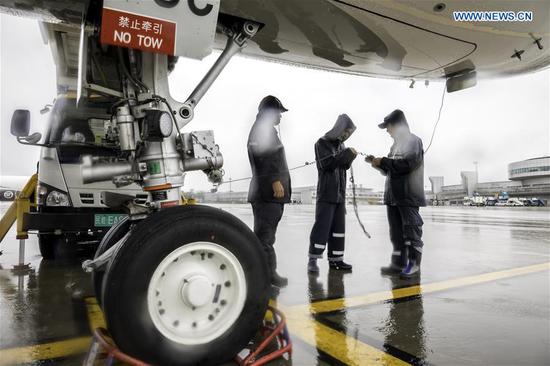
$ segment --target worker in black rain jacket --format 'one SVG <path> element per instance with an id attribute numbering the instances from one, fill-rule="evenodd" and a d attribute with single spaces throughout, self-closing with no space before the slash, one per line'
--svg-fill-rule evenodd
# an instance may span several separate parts
<path id="1" fill-rule="evenodd" d="M 248 199 L 252 206 L 254 218 L 254 231 L 266 250 L 272 275 L 272 285 L 283 288 L 288 282 L 287 278 L 280 276 L 276 270 L 277 265 L 276 254 L 273 246 L 276 240 L 276 230 L 284 211 L 284 204 L 289 203 L 291 196 L 291 181 L 288 169 L 284 147 L 275 128 L 280 124 L 282 113 L 287 111 L 278 98 L 270 95 L 265 97 L 260 103 L 258 114 L 250 132 L 248 140 L 248 155 L 253 177 L 250 183 Z"/>
<path id="2" fill-rule="evenodd" d="M 346 172 L 350 167 L 357 154 L 354 148 L 345 148 L 344 142 L 352 135 L 356 128 L 351 119 L 343 113 L 338 118 L 333 128 L 317 141 L 315 145 L 315 154 L 317 162 L 318 178 L 315 220 L 310 236 L 308 272 L 313 273 L 320 272 L 317 263 L 317 259 L 322 257 L 326 247 L 328 246 L 328 260 L 330 269 L 352 271 L 352 266 L 344 261 L 346 198 Z"/>
<path id="3" fill-rule="evenodd" d="M 391 275 L 396 274 L 406 278 L 416 277 L 420 275 L 420 267 L 423 249 L 422 232 L 423 221 L 418 208 L 426 205 L 424 189 L 424 154 L 422 140 L 410 132 L 409 126 L 404 114 L 401 110 L 395 110 L 384 118 L 384 122 L 378 125 L 382 129 L 386 129 L 394 141 L 388 156 L 381 158 L 368 157 L 365 159 L 386 176 L 384 203 L 387 207 L 387 214 L 390 231 L 390 237 L 393 247 L 390 265 L 381 268 L 381 273 Z"/>

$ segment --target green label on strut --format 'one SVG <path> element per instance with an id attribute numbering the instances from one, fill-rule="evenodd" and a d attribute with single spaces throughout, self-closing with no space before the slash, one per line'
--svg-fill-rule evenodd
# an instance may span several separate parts
<path id="1" fill-rule="evenodd" d="M 161 173 L 160 161 L 152 161 L 147 163 L 147 169 L 148 173 L 152 175 L 159 174 Z"/>

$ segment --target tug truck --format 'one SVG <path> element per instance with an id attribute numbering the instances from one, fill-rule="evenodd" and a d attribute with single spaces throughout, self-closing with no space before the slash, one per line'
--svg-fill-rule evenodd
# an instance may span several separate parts
<path id="1" fill-rule="evenodd" d="M 150 201 L 150 194 L 142 190 L 140 186 L 134 183 L 119 188 L 111 181 L 98 182 L 91 184 L 84 184 L 81 172 L 80 163 L 82 156 L 88 154 L 107 156 L 116 156 L 116 147 L 112 139 L 113 127 L 110 123 L 110 115 L 101 107 L 101 103 L 90 103 L 86 100 L 82 100 L 77 108 L 75 93 L 69 93 L 57 97 L 49 113 L 48 125 L 41 146 L 38 168 L 38 181 L 35 194 L 36 209 L 24 216 L 24 226 L 26 230 L 37 234 L 40 252 L 45 259 L 50 260 L 73 257 L 78 246 L 86 245 L 96 247 L 110 227 L 127 215 L 121 211 L 113 210 L 105 205 L 100 196 L 102 191 L 113 191 L 133 196 L 136 203 L 145 204 Z"/>

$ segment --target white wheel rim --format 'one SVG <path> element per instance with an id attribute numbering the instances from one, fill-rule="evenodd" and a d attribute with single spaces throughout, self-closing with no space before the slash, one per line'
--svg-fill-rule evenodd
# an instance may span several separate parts
<path id="1" fill-rule="evenodd" d="M 244 307 L 247 290 L 246 280 L 243 268 L 236 257 L 227 249 L 217 244 L 209 242 L 195 242 L 179 247 L 162 260 L 154 272 L 149 284 L 147 295 L 148 311 L 155 326 L 165 337 L 180 344 L 195 345 L 208 343 L 222 336 L 238 319 Z"/>

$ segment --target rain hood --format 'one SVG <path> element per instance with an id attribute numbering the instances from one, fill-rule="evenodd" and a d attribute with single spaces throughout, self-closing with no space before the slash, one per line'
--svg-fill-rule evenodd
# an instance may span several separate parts
<path id="1" fill-rule="evenodd" d="M 340 114 L 335 124 L 332 129 L 325 134 L 325 137 L 327 140 L 334 141 L 338 140 L 347 129 L 351 130 L 350 136 L 355 131 L 356 127 L 351 119 L 345 114 Z"/>

